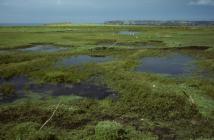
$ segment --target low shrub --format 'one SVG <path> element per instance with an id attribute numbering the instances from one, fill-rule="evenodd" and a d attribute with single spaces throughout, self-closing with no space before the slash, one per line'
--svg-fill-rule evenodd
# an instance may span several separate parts
<path id="1" fill-rule="evenodd" d="M 104 121 L 100 122 L 96 125 L 95 130 L 96 140 L 120 140 L 124 139 L 124 136 L 125 132 L 123 128 L 122 129 L 122 125 L 116 122 L 107 121 Z"/>

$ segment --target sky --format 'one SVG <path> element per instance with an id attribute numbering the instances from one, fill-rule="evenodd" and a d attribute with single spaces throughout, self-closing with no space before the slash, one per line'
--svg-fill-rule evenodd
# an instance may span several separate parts
<path id="1" fill-rule="evenodd" d="M 101 23 L 105 21 L 114 20 L 214 20 L 214 0 L 0 0 L 0 23 L 46 23 L 61 22 L 84 23 Z"/>

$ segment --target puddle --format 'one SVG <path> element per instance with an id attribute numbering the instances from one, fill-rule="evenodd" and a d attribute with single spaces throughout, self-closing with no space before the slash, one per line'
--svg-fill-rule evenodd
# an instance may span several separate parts
<path id="1" fill-rule="evenodd" d="M 189 56 L 178 54 L 173 54 L 175 55 L 171 55 L 164 57 L 147 57 L 142 59 L 140 65 L 135 69 L 138 71 L 142 72 L 155 73 L 171 75 L 182 75 L 191 74 L 196 70 L 196 66 L 194 64 L 195 59 Z"/>
<path id="2" fill-rule="evenodd" d="M 26 77 L 22 76 L 18 77 L 13 77 L 12 79 L 8 80 L 7 80 L 0 78 L 0 103 L 3 102 L 12 102 L 18 99 L 25 97 L 25 92 L 24 94 L 25 86 L 25 85 L 28 81 Z M 11 90 L 14 90 L 14 92 L 11 92 Z M 5 91 L 3 94 L 3 90 Z"/>
<path id="3" fill-rule="evenodd" d="M 134 36 L 140 34 L 140 32 L 132 31 L 121 31 L 117 34 L 123 35 L 127 35 Z"/>
<path id="4" fill-rule="evenodd" d="M 4 54 L 8 52 L 4 50 L 0 50 L 0 54 Z"/>
<path id="5" fill-rule="evenodd" d="M 96 40 L 98 41 L 94 44 L 97 45 L 101 45 L 110 44 L 114 44 L 118 41 L 116 40 L 107 39 L 103 39 L 101 40 Z"/>
<path id="6" fill-rule="evenodd" d="M 157 48 L 157 46 L 151 45 L 141 45 L 143 46 L 139 46 L 139 47 L 147 49 L 152 48 Z"/>
<path id="7" fill-rule="evenodd" d="M 114 59 L 110 56 L 95 56 L 81 55 L 77 55 L 79 56 L 74 56 L 63 58 L 63 59 L 58 61 L 57 64 L 57 66 L 66 66 L 79 65 L 89 63 L 98 63 L 107 62 L 112 60 Z"/>
<path id="8" fill-rule="evenodd" d="M 162 48 L 160 49 L 167 50 L 174 50 L 172 49 L 177 50 L 187 50 L 198 51 L 196 50 L 201 51 L 202 51 L 210 49 L 212 47 L 206 46 L 183 46 L 185 47 L 180 47 L 166 48 Z"/>
<path id="9" fill-rule="evenodd" d="M 18 49 L 22 51 L 37 52 L 55 52 L 60 51 L 67 50 L 67 48 L 59 47 L 57 47 L 53 45 L 47 45 L 49 44 L 45 45 L 39 44 L 41 45 L 37 44 L 39 45 L 34 45 L 28 48 Z"/>
<path id="10" fill-rule="evenodd" d="M 74 85 L 58 84 L 53 84 L 35 85 L 30 85 L 29 88 L 32 92 L 48 93 L 51 96 L 56 96 L 54 97 L 61 96 L 66 96 L 73 95 L 90 98 L 97 99 L 103 99 L 111 95 L 116 95 L 114 92 L 107 88 L 102 86 L 99 86 L 91 84 L 86 84 L 87 83 L 83 84 Z"/>
<path id="11" fill-rule="evenodd" d="M 8 103 L 13 102 L 19 99 L 24 98 L 30 99 L 35 97 L 35 96 L 40 99 L 44 99 L 47 97 L 69 96 L 78 96 L 96 99 L 103 99 L 107 97 L 113 99 L 117 98 L 116 94 L 110 89 L 103 86 L 93 85 L 95 84 L 84 83 L 75 85 L 63 84 L 38 84 L 31 81 L 26 78 L 26 77 L 21 76 L 19 77 L 15 77 L 9 80 L 1 79 L 0 77 L 0 92 L 2 91 L 1 88 L 6 84 L 10 85 L 14 88 L 14 92 L 9 94 L 6 94 L 0 93 L 0 104 L 3 103 Z"/>

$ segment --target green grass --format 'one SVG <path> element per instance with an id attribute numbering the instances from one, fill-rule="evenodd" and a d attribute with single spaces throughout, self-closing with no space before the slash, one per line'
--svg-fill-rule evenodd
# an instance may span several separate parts
<path id="1" fill-rule="evenodd" d="M 47 140 L 54 139 L 65 140 L 76 139 L 91 140 L 110 139 L 114 140 L 123 139 L 137 140 L 173 139 L 214 139 L 214 124 L 214 89 L 213 87 L 214 81 L 213 77 L 214 73 L 214 45 L 214 27 L 203 27 L 131 26 L 108 26 L 86 25 L 71 25 L 67 26 L 55 25 L 48 26 L 32 27 L 0 27 L 0 78 L 4 78 L 9 79 L 15 76 L 26 76 L 32 80 L 41 83 L 55 83 L 78 84 L 85 82 L 93 82 L 96 84 L 104 85 L 116 92 L 118 97 L 116 100 L 109 99 L 99 100 L 85 98 L 74 96 L 53 98 L 55 97 L 49 97 L 45 100 L 40 100 L 35 93 L 28 93 L 28 99 L 20 99 L 15 102 L 0 105 L 0 139 L 35 140 Z M 192 76 L 182 77 L 168 77 L 157 74 L 136 72 L 134 69 L 139 63 L 140 58 L 156 56 L 164 56 L 172 53 L 181 53 L 195 57 L 198 70 Z M 56 62 L 62 58 L 68 56 L 74 56 L 76 55 L 113 56 L 113 61 L 98 64 L 94 63 L 85 64 L 71 67 L 56 67 Z M 55 45 L 68 48 L 66 51 L 46 53 L 32 52 L 24 52 L 16 49 L 28 47 L 34 43 L 55 44 Z M 39 129 L 42 125 L 51 115 L 60 99 L 60 105 L 53 118 L 40 132 Z M 0 92 L 8 94 L 14 93 L 13 86 L 1 84 L 0 87 Z M 116 34 L 120 31 L 129 31 L 127 30 L 142 32 L 136 37 Z M 212 47 L 206 50 L 193 48 L 185 50 L 183 49 L 169 49 L 177 47 L 187 47 L 189 46 L 207 46 Z M 144 49 L 140 44 L 153 45 L 158 46 L 155 48 Z M 195 101 L 193 105 L 184 92 Z M 205 72 L 208 76 L 200 76 L 201 71 Z M 116 41 L 120 46 L 116 45 L 108 46 L 110 44 L 114 44 Z"/>

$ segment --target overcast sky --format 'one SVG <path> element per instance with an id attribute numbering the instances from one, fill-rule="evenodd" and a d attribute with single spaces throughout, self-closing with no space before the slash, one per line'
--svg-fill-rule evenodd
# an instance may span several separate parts
<path id="1" fill-rule="evenodd" d="M 91 23 L 102 22 L 108 20 L 128 20 L 132 19 L 147 20 L 214 20 L 214 0 L 0 0 L 0 23 L 36 23 L 59 22 Z"/>

